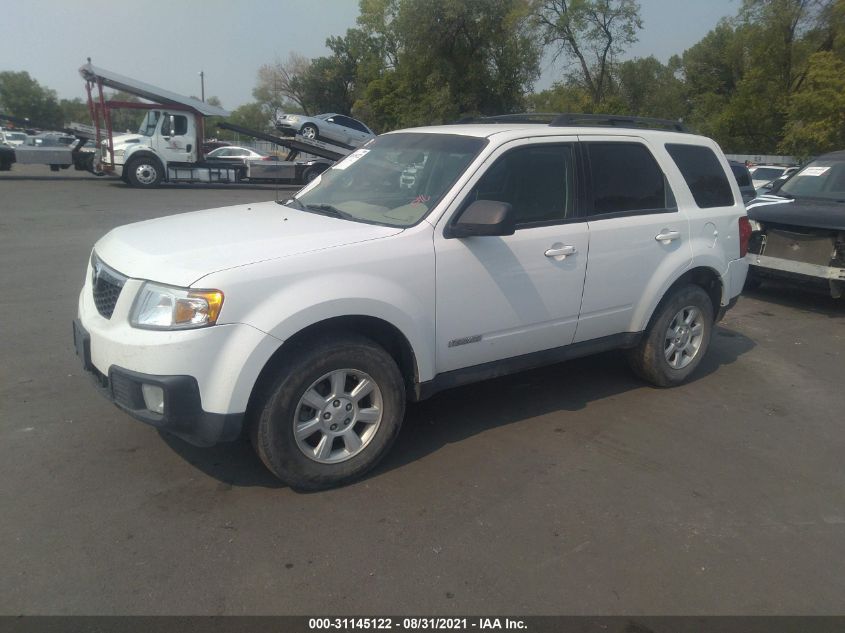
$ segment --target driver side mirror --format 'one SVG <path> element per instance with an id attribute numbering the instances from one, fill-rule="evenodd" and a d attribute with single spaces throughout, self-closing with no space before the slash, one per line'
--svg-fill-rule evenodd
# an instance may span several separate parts
<path id="1" fill-rule="evenodd" d="M 445 238 L 459 238 L 477 236 L 502 236 L 513 235 L 515 231 L 515 224 L 513 208 L 511 204 L 504 202 L 492 200 L 476 200 L 467 207 L 454 223 L 447 228 Z"/>
<path id="2" fill-rule="evenodd" d="M 766 185 L 762 188 L 767 189 L 767 193 L 775 193 L 780 190 L 786 179 L 777 179 Z"/>

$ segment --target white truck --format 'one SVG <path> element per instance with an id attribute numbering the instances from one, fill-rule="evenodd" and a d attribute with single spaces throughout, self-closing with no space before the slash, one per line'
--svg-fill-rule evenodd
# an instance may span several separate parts
<path id="1" fill-rule="evenodd" d="M 266 140 L 288 149 L 286 160 L 270 161 L 254 161 L 207 159 L 203 151 L 205 117 L 227 117 L 230 113 L 224 109 L 193 98 L 183 96 L 92 65 L 90 61 L 78 70 L 86 82 L 89 106 L 93 116 L 99 154 L 96 168 L 101 172 L 118 176 L 129 184 L 139 187 L 154 187 L 163 182 L 199 182 L 232 183 L 257 180 L 291 183 L 307 183 L 354 149 L 349 146 L 296 137 L 291 139 L 224 123 L 219 126 Z M 111 112 L 115 109 L 129 109 L 145 112 L 136 133 L 115 134 L 111 122 Z M 109 101 L 105 99 L 104 88 L 110 88 L 143 98 L 150 103 Z M 309 160 L 295 160 L 300 153 L 308 153 L 317 157 Z"/>
<path id="2" fill-rule="evenodd" d="M 261 460 L 280 479 L 301 490 L 340 485 L 363 475 L 382 458 L 398 435 L 407 401 L 421 400 L 443 389 L 614 348 L 625 348 L 633 371 L 655 386 L 668 387 L 687 380 L 706 354 L 715 323 L 738 298 L 748 271 L 746 252 L 751 230 L 737 184 L 719 147 L 709 139 L 677 130 L 661 121 L 564 114 L 545 124 L 526 123 L 513 116 L 476 123 L 412 129 L 382 135 L 328 170 L 288 200 L 192 212 L 119 227 L 98 240 L 91 254 L 73 328 L 76 351 L 102 393 L 131 416 L 201 446 L 232 440 L 247 431 Z"/>

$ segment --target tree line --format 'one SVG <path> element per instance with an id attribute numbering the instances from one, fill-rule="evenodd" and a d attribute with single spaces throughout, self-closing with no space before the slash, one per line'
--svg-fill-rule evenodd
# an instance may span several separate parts
<path id="1" fill-rule="evenodd" d="M 623 60 L 624 53 L 637 39 L 643 24 L 637 0 L 361 0 L 357 26 L 327 40 L 328 55 L 310 59 L 295 53 L 259 68 L 252 102 L 235 109 L 232 120 L 248 127 L 264 127 L 278 112 L 336 112 L 360 118 L 378 132 L 410 126 L 444 123 L 465 117 L 528 111 L 626 114 L 684 120 L 696 131 L 715 138 L 728 153 L 781 153 L 805 156 L 845 147 L 845 0 L 743 0 L 736 15 L 724 18 L 695 45 L 663 62 L 652 56 Z M 27 73 L 4 72 L 0 74 L 0 112 L 25 112 L 31 119 L 64 121 L 85 114 L 82 99 L 58 100 L 54 92 L 38 85 Z M 544 55 L 558 59 L 565 70 L 549 90 L 533 91 Z"/>

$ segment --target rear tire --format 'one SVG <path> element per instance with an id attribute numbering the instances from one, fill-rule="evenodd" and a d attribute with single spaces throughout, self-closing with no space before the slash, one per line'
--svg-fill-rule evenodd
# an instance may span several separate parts
<path id="1" fill-rule="evenodd" d="M 276 378 L 259 397 L 259 407 L 250 429 L 251 440 L 258 455 L 267 468 L 282 481 L 298 491 L 317 490 L 343 485 L 360 477 L 373 468 L 389 450 L 399 433 L 405 410 L 405 391 L 402 376 L 393 358 L 376 343 L 364 337 L 350 334 L 321 340 L 313 339 L 291 350 Z"/>
<path id="2" fill-rule="evenodd" d="M 141 156 L 130 160 L 124 168 L 124 174 L 130 185 L 137 187 L 148 188 L 152 188 L 159 185 L 163 176 L 163 168 L 161 164 L 157 159 L 146 156 Z"/>
<path id="3" fill-rule="evenodd" d="M 683 383 L 698 366 L 708 349 L 714 323 L 714 309 L 710 297 L 699 285 L 688 285 L 678 289 L 660 303 L 643 338 L 638 345 L 627 353 L 630 366 L 638 376 L 658 387 L 669 387 Z"/>

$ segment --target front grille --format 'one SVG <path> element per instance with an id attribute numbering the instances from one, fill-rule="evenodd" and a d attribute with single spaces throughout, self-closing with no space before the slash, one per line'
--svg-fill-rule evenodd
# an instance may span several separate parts
<path id="1" fill-rule="evenodd" d="M 108 319 L 112 316 L 114 309 L 127 278 L 121 274 L 105 265 L 96 255 L 92 255 L 92 289 L 94 302 L 100 315 Z"/>

